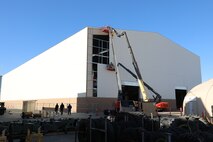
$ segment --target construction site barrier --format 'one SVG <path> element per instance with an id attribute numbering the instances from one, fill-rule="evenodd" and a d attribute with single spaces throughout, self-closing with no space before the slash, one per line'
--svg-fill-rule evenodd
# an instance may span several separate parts
<path id="1" fill-rule="evenodd" d="M 103 129 L 94 127 L 92 127 L 92 121 L 93 121 L 91 117 L 92 116 L 89 117 L 90 123 L 90 142 L 92 142 L 92 131 L 98 131 L 104 133 L 105 139 L 104 137 L 104 142 L 107 142 L 107 119 L 105 118 L 104 128 Z"/>

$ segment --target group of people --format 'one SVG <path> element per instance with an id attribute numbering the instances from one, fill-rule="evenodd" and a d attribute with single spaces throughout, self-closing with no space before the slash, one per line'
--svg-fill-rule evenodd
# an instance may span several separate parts
<path id="1" fill-rule="evenodd" d="M 55 111 L 57 115 L 58 113 L 59 108 L 60 110 L 61 115 L 63 115 L 64 109 L 64 105 L 65 104 L 61 103 L 60 108 L 57 102 L 55 106 Z M 72 105 L 70 104 L 68 104 L 67 109 L 68 115 L 72 115 L 71 114 Z"/>

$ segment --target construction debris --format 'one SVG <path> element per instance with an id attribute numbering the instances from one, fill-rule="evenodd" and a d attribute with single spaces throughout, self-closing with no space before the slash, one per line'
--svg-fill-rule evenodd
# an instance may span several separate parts
<path id="1" fill-rule="evenodd" d="M 89 119 L 83 119 L 79 121 L 79 129 L 78 134 L 79 142 L 128 142 L 171 142 L 187 142 L 191 141 L 196 142 L 209 142 L 213 141 L 213 126 L 201 118 L 195 116 L 175 117 L 160 117 L 160 116 L 153 118 L 148 117 L 141 113 L 118 113 L 114 119 L 109 119 L 105 118 L 95 119 L 87 118 Z"/>
<path id="2" fill-rule="evenodd" d="M 0 136 L 0 141 L 8 141 L 10 142 L 18 140 L 23 141 L 29 141 L 27 142 L 35 141 L 40 142 L 45 140 L 45 136 L 54 135 L 61 135 L 59 134 L 67 135 L 72 133 L 74 139 L 70 140 L 71 141 L 75 139 L 75 142 L 132 142 L 186 142 L 190 141 L 197 142 L 213 142 L 213 126 L 204 119 L 200 117 L 196 116 L 184 116 L 164 115 L 159 113 L 157 117 L 152 116 L 148 116 L 141 112 L 128 112 L 112 113 L 108 112 L 106 116 L 96 117 L 88 114 L 87 117 L 75 118 L 62 118 L 58 117 L 52 118 L 26 118 L 14 121 L 0 122 L 0 131 L 2 132 L 2 136 Z"/>

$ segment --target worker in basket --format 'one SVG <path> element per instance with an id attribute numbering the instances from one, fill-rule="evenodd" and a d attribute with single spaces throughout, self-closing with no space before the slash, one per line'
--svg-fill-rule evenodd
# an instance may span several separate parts
<path id="1" fill-rule="evenodd" d="M 139 110 L 139 102 L 137 101 L 133 101 L 134 107 L 136 112 L 137 111 Z"/>

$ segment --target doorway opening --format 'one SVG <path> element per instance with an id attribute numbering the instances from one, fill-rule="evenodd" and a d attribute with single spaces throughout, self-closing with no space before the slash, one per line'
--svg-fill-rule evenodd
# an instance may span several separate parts
<path id="1" fill-rule="evenodd" d="M 129 100 L 138 101 L 139 99 L 139 87 L 137 86 L 129 86 L 123 85 L 122 88 L 124 96 L 123 95 L 124 99 L 125 100 Z"/>
<path id="2" fill-rule="evenodd" d="M 182 108 L 183 104 L 184 97 L 186 96 L 187 92 L 187 90 L 177 89 L 175 89 L 176 103 L 176 108 L 178 109 Z"/>

